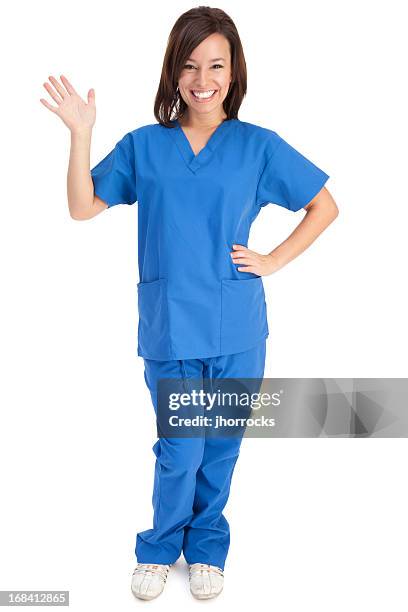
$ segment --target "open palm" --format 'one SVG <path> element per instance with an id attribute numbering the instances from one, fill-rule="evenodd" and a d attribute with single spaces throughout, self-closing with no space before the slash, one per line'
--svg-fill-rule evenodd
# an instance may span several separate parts
<path id="1" fill-rule="evenodd" d="M 93 89 L 90 89 L 87 96 L 88 102 L 84 101 L 64 75 L 61 75 L 62 86 L 52 75 L 48 77 L 53 87 L 47 82 L 43 83 L 46 90 L 57 104 L 56 107 L 48 103 L 44 98 L 39 99 L 49 110 L 58 115 L 69 129 L 73 132 L 89 129 L 92 129 L 96 118 L 95 93 Z"/>

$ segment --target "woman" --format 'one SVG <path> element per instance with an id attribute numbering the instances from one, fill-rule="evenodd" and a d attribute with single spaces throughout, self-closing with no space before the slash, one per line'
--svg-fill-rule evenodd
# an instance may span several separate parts
<path id="1" fill-rule="evenodd" d="M 268 327 L 262 277 L 277 271 L 303 251 L 338 215 L 336 204 L 324 185 L 329 176 L 298 152 L 274 131 L 238 119 L 238 111 L 246 91 L 246 66 L 239 36 L 232 19 L 220 9 L 200 7 L 187 11 L 176 22 L 170 34 L 154 109 L 157 123 L 142 126 L 126 134 L 91 171 L 89 162 L 91 134 L 95 119 L 95 91 L 89 90 L 87 104 L 80 98 L 68 80 L 61 74 L 62 86 L 53 76 L 44 86 L 57 104 L 56 108 L 41 100 L 48 109 L 59 115 L 72 132 L 68 182 L 68 205 L 73 219 L 88 219 L 114 205 L 138 203 L 139 262 L 138 306 L 139 310 L 138 355 L 144 359 L 145 379 L 158 415 L 158 379 L 181 379 L 263 378 Z M 138 563 L 132 577 L 132 592 L 141 599 L 153 599 L 162 592 L 171 566 L 182 553 L 189 566 L 190 590 L 199 599 L 216 597 L 223 588 L 224 568 L 230 542 L 229 524 L 222 512 L 228 499 L 232 475 L 240 450 L 241 437 L 203 437 L 160 437 L 153 447 L 156 457 L 153 498 L 153 528 L 138 533 L 135 550 Z M 247 248 L 250 226 L 263 206 L 271 202 L 296 212 L 304 207 L 306 215 L 286 241 L 265 255 Z"/>

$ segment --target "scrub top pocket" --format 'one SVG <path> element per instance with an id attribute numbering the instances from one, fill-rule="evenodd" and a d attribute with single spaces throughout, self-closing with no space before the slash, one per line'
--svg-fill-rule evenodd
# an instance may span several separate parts
<path id="1" fill-rule="evenodd" d="M 264 289 L 261 276 L 243 280 L 221 279 L 221 293 L 222 297 L 221 310 L 221 352 L 230 351 L 239 352 L 245 350 L 249 346 L 253 346 L 262 339 L 267 337 L 269 333 Z"/>
<path id="2" fill-rule="evenodd" d="M 163 278 L 150 282 L 141 282 L 137 284 L 139 317 L 138 330 L 138 355 L 147 355 L 152 359 L 164 359 L 168 358 L 170 341 L 167 305 L 167 279 Z"/>

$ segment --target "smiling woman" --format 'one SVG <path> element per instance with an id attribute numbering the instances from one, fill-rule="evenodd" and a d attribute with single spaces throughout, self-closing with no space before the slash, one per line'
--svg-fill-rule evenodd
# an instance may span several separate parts
<path id="1" fill-rule="evenodd" d="M 158 383 L 163 378 L 177 379 L 183 388 L 193 380 L 244 378 L 263 379 L 267 338 L 269 334 L 263 277 L 274 272 L 307 247 L 335 217 L 337 209 L 324 186 L 329 176 L 272 130 L 237 118 L 248 83 L 243 48 L 234 22 L 223 10 L 200 6 L 181 15 L 170 33 L 154 107 L 156 123 L 140 126 L 126 133 L 91 170 L 89 163 L 90 134 L 95 118 L 94 94 L 90 92 L 86 105 L 64 77 L 64 86 L 54 85 L 60 94 L 58 113 L 72 131 L 70 163 L 68 174 L 68 197 L 72 218 L 85 219 L 120 204 L 138 204 L 138 355 L 144 359 L 144 375 L 157 416 L 159 408 Z M 230 542 L 229 524 L 223 512 L 227 502 L 234 468 L 238 459 L 242 437 L 234 435 L 221 438 L 207 433 L 203 436 L 171 438 L 161 436 L 153 447 L 156 458 L 153 491 L 153 527 L 137 533 L 135 551 L 138 563 L 132 577 L 132 592 L 141 599 L 152 599 L 162 593 L 170 566 L 183 554 L 189 566 L 190 591 L 199 599 L 214 597 L 223 590 L 223 573 Z M 270 202 L 293 212 L 308 208 L 304 218 L 289 238 L 268 254 L 259 253 L 247 247 L 251 225 L 264 206 Z"/>
<path id="2" fill-rule="evenodd" d="M 265 359 L 265 343 L 269 333 L 263 276 L 283 266 L 284 259 L 313 239 L 331 216 L 315 207 L 329 175 L 295 149 L 273 130 L 240 120 L 237 115 L 246 89 L 246 65 L 239 37 L 232 20 L 221 10 L 201 7 L 182 14 L 170 34 L 154 108 L 158 123 L 136 128 L 92 172 L 96 195 L 116 204 L 127 182 L 134 182 L 138 204 L 139 260 L 138 309 L 138 355 L 144 358 L 146 380 L 158 415 L 158 379 L 179 377 L 186 382 L 194 373 L 199 378 L 263 378 Z M 203 437 L 178 439 L 176 444 L 162 436 L 154 447 L 157 456 L 154 492 L 154 527 L 136 534 L 136 555 L 139 563 L 132 589 L 139 598 L 144 564 L 172 565 L 182 552 L 190 567 L 203 564 L 202 572 L 191 571 L 191 590 L 197 598 L 216 571 L 218 580 L 209 596 L 216 596 L 222 589 L 222 575 L 229 548 L 229 525 L 222 511 L 226 503 L 233 469 L 239 453 L 240 440 L 233 437 L 224 441 Z M 247 248 L 251 224 L 269 201 L 295 213 L 312 202 L 313 224 L 285 242 L 286 253 L 259 254 Z M 157 596 L 165 584 L 150 584 Z"/>
<path id="3" fill-rule="evenodd" d="M 167 127 L 171 127 L 171 119 L 174 113 L 178 119 L 184 118 L 186 123 L 190 123 L 198 128 L 215 125 L 225 118 L 237 118 L 239 108 L 246 93 L 247 84 L 246 63 L 238 31 L 230 18 L 222 10 L 200 7 L 184 14 L 176 22 L 171 31 L 163 63 L 161 76 L 154 107 L 155 116 L 159 122 Z"/>
<path id="4" fill-rule="evenodd" d="M 232 81 L 230 44 L 223 34 L 216 32 L 203 40 L 193 51 L 183 67 L 179 76 L 177 90 L 186 107 L 185 111 L 180 113 L 186 127 L 190 124 L 198 134 L 228 117 L 223 108 L 223 104 L 228 94 Z M 219 52 L 219 57 L 211 57 Z"/>
<path id="5" fill-rule="evenodd" d="M 190 120 L 196 121 L 199 126 L 212 121 L 217 123 L 224 114 L 222 105 L 228 93 L 232 79 L 231 70 L 231 57 L 229 41 L 219 33 L 215 33 L 209 36 L 196 47 L 184 66 L 179 76 L 178 85 L 180 94 L 187 107 Z M 200 106 L 205 106 L 205 117 L 199 114 L 195 117 L 194 112 L 201 113 Z M 211 57 L 218 53 L 219 57 Z"/>

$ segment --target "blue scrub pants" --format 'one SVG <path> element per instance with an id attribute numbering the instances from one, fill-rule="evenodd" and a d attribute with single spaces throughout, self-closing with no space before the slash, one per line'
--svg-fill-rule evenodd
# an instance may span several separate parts
<path id="1" fill-rule="evenodd" d="M 135 553 L 139 563 L 174 564 L 182 553 L 187 563 L 191 564 L 196 562 L 214 565 L 224 569 L 230 543 L 229 524 L 223 513 L 229 495 L 232 476 L 239 454 L 243 433 L 231 437 L 159 438 L 152 448 L 156 456 L 152 502 L 154 511 L 153 528 L 137 533 Z M 175 360 L 163 361 L 144 359 L 144 376 L 151 395 L 157 417 L 157 382 L 159 378 L 264 378 L 266 342 L 265 338 L 254 347 L 244 352 L 201 359 Z"/>

